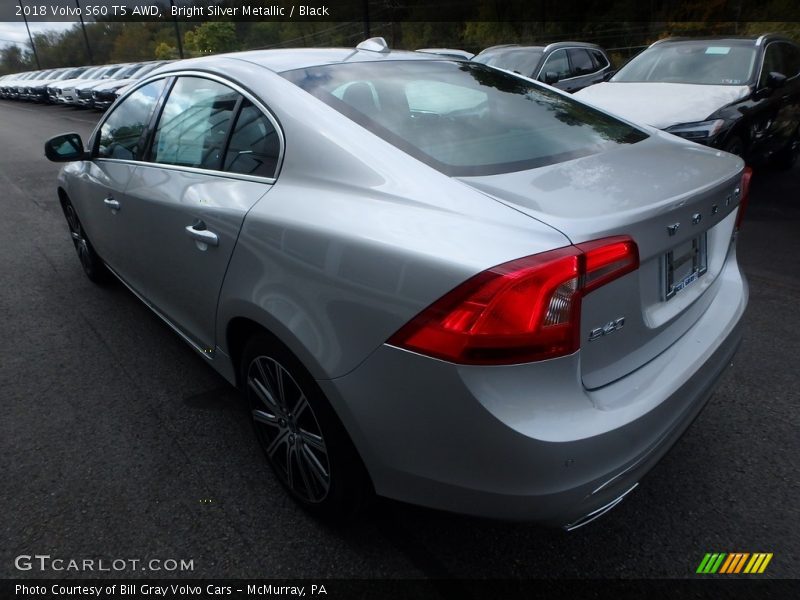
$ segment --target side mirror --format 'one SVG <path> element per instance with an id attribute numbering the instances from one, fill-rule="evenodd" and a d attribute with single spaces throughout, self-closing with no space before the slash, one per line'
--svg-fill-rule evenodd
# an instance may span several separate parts
<path id="1" fill-rule="evenodd" d="M 53 137 L 46 142 L 44 148 L 47 159 L 53 162 L 68 162 L 88 159 L 88 154 L 85 150 L 80 135 L 76 133 L 67 133 Z"/>
<path id="2" fill-rule="evenodd" d="M 544 82 L 551 85 L 558 82 L 559 78 L 557 73 L 551 71 L 547 71 L 544 78 Z"/>
<path id="3" fill-rule="evenodd" d="M 774 71 L 769 73 L 768 78 L 767 76 L 766 86 L 772 89 L 777 89 L 781 88 L 785 85 L 787 78 L 784 74 Z"/>

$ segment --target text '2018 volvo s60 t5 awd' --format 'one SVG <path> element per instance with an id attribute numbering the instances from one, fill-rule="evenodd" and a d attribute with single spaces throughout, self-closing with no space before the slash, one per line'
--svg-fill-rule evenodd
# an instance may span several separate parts
<path id="1" fill-rule="evenodd" d="M 77 134 L 58 135 L 44 146 L 49 159 L 65 162 L 57 192 L 84 270 L 95 281 L 112 272 L 248 398 L 257 436 L 277 477 L 302 506 L 325 517 L 350 515 L 374 494 L 449 511 L 577 527 L 619 502 L 685 430 L 706 402 L 737 348 L 748 291 L 734 253 L 750 176 L 739 158 L 652 129 L 633 126 L 529 79 L 454 58 L 391 50 L 374 38 L 356 48 L 253 51 L 184 61 L 160 68 L 129 89 L 104 116 L 85 146 Z"/>

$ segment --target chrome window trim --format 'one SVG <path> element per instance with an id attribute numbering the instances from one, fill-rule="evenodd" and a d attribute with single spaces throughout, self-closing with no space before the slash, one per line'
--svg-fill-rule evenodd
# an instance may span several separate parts
<path id="1" fill-rule="evenodd" d="M 568 81 L 597 74 L 603 71 L 607 67 L 611 65 L 610 61 L 606 57 L 607 65 L 593 72 L 575 76 L 573 77 L 561 79 L 557 82 L 559 83 L 563 81 Z M 580 49 L 587 50 L 590 49 L 582 46 L 566 46 L 554 50 L 553 54 L 559 50 Z M 542 71 L 552 55 L 552 54 L 546 58 L 545 61 L 540 68 L 538 73 L 532 78 L 538 81 Z M 569 63 L 569 56 L 568 58 L 568 65 Z"/>
<path id="2" fill-rule="evenodd" d="M 256 182 L 272 185 L 276 182 L 277 178 L 270 178 L 258 176 L 234 173 L 209 169 L 151 162 L 124 159 L 106 158 L 98 157 L 89 162 L 108 162 L 154 168 L 158 168 L 204 175 L 210 175 L 232 179 Z"/>
<path id="3" fill-rule="evenodd" d="M 265 105 L 250 92 L 232 81 L 221 76 L 203 71 L 186 70 L 161 73 L 144 79 L 135 86 L 125 92 L 114 104 L 120 104 L 130 95 L 142 87 L 160 79 L 166 79 L 171 77 L 190 76 L 208 79 L 229 87 L 251 102 L 270 122 L 278 135 L 279 145 L 279 152 L 274 177 L 257 176 L 217 170 L 160 163 L 151 161 L 120 159 L 104 157 L 95 157 L 89 161 L 112 162 L 162 168 L 199 174 L 205 174 L 272 185 L 276 182 L 282 169 L 285 152 L 285 139 L 283 131 L 277 119 Z M 115 112 L 111 109 L 98 124 L 89 138 L 93 141 L 105 122 Z M 164 103 L 170 98 L 167 94 Z"/>

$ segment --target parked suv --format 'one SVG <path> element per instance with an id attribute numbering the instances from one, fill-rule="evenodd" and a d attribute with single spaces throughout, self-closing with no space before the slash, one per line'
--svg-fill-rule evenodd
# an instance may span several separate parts
<path id="1" fill-rule="evenodd" d="M 473 61 L 514 72 L 552 85 L 558 88 L 572 93 L 591 85 L 603 81 L 613 73 L 610 61 L 604 50 L 597 45 L 579 42 L 560 42 L 542 46 L 530 46 L 510 45 L 494 46 L 484 50 L 472 59 Z"/>
<path id="2" fill-rule="evenodd" d="M 631 61 L 607 82 L 580 91 L 580 99 L 631 121 L 650 125 L 687 139 L 742 156 L 749 162 L 763 162 L 768 160 L 780 168 L 791 168 L 800 150 L 800 46 L 792 40 L 773 34 L 744 38 L 667 39 L 655 43 Z"/>

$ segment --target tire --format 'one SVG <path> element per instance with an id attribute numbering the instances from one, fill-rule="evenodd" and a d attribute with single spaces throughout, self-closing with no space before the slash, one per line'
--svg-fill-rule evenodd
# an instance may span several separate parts
<path id="1" fill-rule="evenodd" d="M 259 333 L 250 339 L 243 350 L 240 374 L 240 381 L 247 398 L 256 437 L 275 475 L 294 500 L 314 516 L 334 521 L 346 520 L 359 514 L 368 504 L 374 495 L 368 474 L 346 431 L 319 386 L 297 358 L 276 339 L 265 333 Z"/>
<path id="2" fill-rule="evenodd" d="M 65 197 L 61 201 L 61 205 L 69 228 L 71 237 L 83 269 L 87 277 L 93 282 L 99 284 L 108 282 L 110 278 L 110 273 L 103 262 L 97 254 L 87 236 L 69 198 Z"/>
<path id="3" fill-rule="evenodd" d="M 798 129 L 785 148 L 775 154 L 771 162 L 771 164 L 775 169 L 783 171 L 791 169 L 797 162 L 798 158 L 800 155 L 800 129 Z"/>

